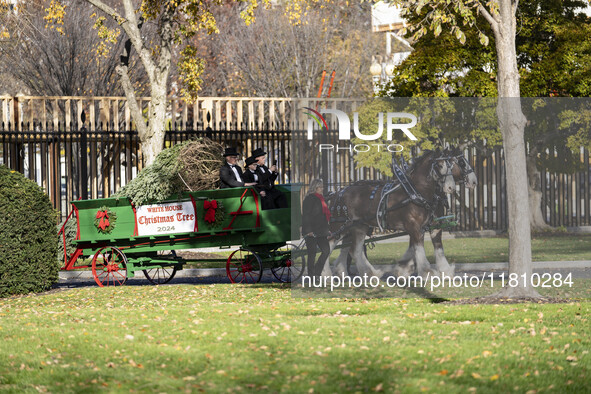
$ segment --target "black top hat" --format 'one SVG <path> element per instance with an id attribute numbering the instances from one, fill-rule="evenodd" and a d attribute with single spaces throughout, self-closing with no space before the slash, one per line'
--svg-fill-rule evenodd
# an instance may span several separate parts
<path id="1" fill-rule="evenodd" d="M 224 157 L 231 156 L 238 156 L 240 155 L 234 147 L 228 147 L 230 148 L 225 148 Z"/>
<path id="2" fill-rule="evenodd" d="M 263 156 L 267 154 L 268 153 L 264 152 L 262 148 L 258 148 L 252 151 L 252 157 L 256 159 L 257 158 L 261 156 Z"/>
<path id="3" fill-rule="evenodd" d="M 245 163 L 246 167 L 250 166 L 252 164 L 256 163 L 256 160 L 254 156 L 252 156 L 247 158 L 246 157 Z"/>

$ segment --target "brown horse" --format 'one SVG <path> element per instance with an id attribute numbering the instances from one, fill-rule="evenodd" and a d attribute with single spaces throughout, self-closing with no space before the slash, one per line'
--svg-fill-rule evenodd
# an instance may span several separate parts
<path id="1" fill-rule="evenodd" d="M 452 172 L 456 183 L 463 183 L 468 188 L 472 189 L 476 187 L 477 183 L 477 178 L 472 168 L 460 149 L 454 148 L 449 150 L 444 151 L 444 155 L 450 157 L 453 165 Z M 449 264 L 445 256 L 442 241 L 442 236 L 443 230 L 439 228 L 430 230 L 430 235 L 433 246 L 436 266 L 439 271 L 445 273 L 449 276 L 453 276 L 455 270 L 455 266 Z M 441 202 L 437 207 L 435 211 L 435 217 L 442 217 L 446 215 L 446 207 L 444 201 L 445 196 L 441 196 L 440 200 Z M 404 255 L 408 257 L 411 254 L 409 245 L 409 249 Z"/>
<path id="2" fill-rule="evenodd" d="M 423 276 L 431 271 L 423 246 L 424 233 L 426 226 L 431 222 L 437 202 L 437 196 L 439 192 L 449 193 L 455 190 L 454 169 L 457 165 L 437 151 L 428 151 L 414 162 L 410 169 L 409 179 L 420 198 L 410 199 L 409 194 L 400 185 L 384 198 L 384 188 L 392 187 L 392 183 L 367 181 L 358 182 L 339 191 L 331 200 L 331 208 L 333 212 L 331 227 L 335 234 L 342 235 L 353 242 L 350 248 L 344 248 L 335 263 L 335 270 L 345 272 L 348 253 L 353 256 L 359 273 L 377 276 L 383 274 L 370 264 L 364 253 L 364 239 L 372 227 L 382 227 L 388 230 L 399 230 L 408 232 L 410 236 L 410 246 L 407 252 L 409 260 L 398 265 L 395 275 L 410 275 L 415 271 L 414 262 L 418 273 Z M 324 265 L 323 275 L 328 273 L 328 264 Z M 336 244 L 332 241 L 331 248 Z M 460 171 L 459 166 L 455 171 Z"/>

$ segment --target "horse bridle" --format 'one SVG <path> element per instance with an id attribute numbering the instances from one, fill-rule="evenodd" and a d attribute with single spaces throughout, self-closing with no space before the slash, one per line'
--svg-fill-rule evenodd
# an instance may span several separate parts
<path id="1" fill-rule="evenodd" d="M 463 154 L 454 157 L 457 162 L 457 163 L 461 170 L 463 177 L 463 181 L 465 185 L 468 183 L 468 177 L 471 173 L 475 173 L 473 169 L 470 165 L 468 161 Z"/>
<path id="2" fill-rule="evenodd" d="M 430 178 L 435 179 L 440 187 L 444 186 L 441 184 L 447 176 L 453 176 L 452 169 L 452 165 L 451 163 L 452 157 L 441 157 L 433 159 L 431 166 L 431 169 L 429 175 Z M 442 174 L 434 168 L 439 165 L 438 161 L 444 161 L 446 166 L 446 173 Z"/>

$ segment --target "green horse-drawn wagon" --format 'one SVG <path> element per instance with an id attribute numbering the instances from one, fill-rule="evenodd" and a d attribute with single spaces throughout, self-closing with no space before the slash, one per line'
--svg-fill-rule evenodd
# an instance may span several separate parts
<path id="1" fill-rule="evenodd" d="M 260 280 L 264 268 L 269 268 L 277 279 L 283 282 L 289 282 L 301 275 L 302 263 L 294 264 L 292 257 L 292 235 L 292 219 L 291 208 L 267 210 L 261 210 L 260 195 L 252 188 L 225 189 L 190 192 L 157 204 L 134 206 L 128 199 L 112 198 L 76 201 L 69 219 L 74 214 L 77 220 L 77 233 L 74 243 L 76 250 L 72 254 L 64 253 L 64 270 L 85 269 L 91 268 L 95 281 L 99 286 L 122 285 L 138 271 L 142 271 L 150 283 L 161 284 L 169 282 L 188 260 L 177 256 L 175 250 L 238 246 L 225 261 L 228 278 L 234 283 L 254 283 Z M 291 206 L 299 207 L 299 187 L 294 185 L 281 185 L 276 187 L 285 193 Z M 65 244 L 64 225 L 61 232 Z"/>

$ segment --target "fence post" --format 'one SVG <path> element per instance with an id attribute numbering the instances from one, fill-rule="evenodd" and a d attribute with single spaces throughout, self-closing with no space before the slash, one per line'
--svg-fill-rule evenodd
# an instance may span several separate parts
<path id="1" fill-rule="evenodd" d="M 24 174 L 24 143 L 19 142 L 19 137 L 22 137 L 23 129 L 24 125 L 22 121 L 21 114 L 21 108 L 20 108 L 22 104 L 20 100 L 25 96 L 21 93 L 19 93 L 14 97 L 13 104 L 13 130 L 15 133 L 15 137 L 12 168 L 16 171 Z"/>
<path id="2" fill-rule="evenodd" d="M 81 117 L 82 126 L 80 130 L 80 145 L 81 167 L 80 171 L 81 181 L 81 193 L 80 197 L 84 200 L 88 200 L 88 171 L 87 164 L 88 166 L 87 153 L 87 130 L 85 126 L 86 114 L 82 110 Z"/>

